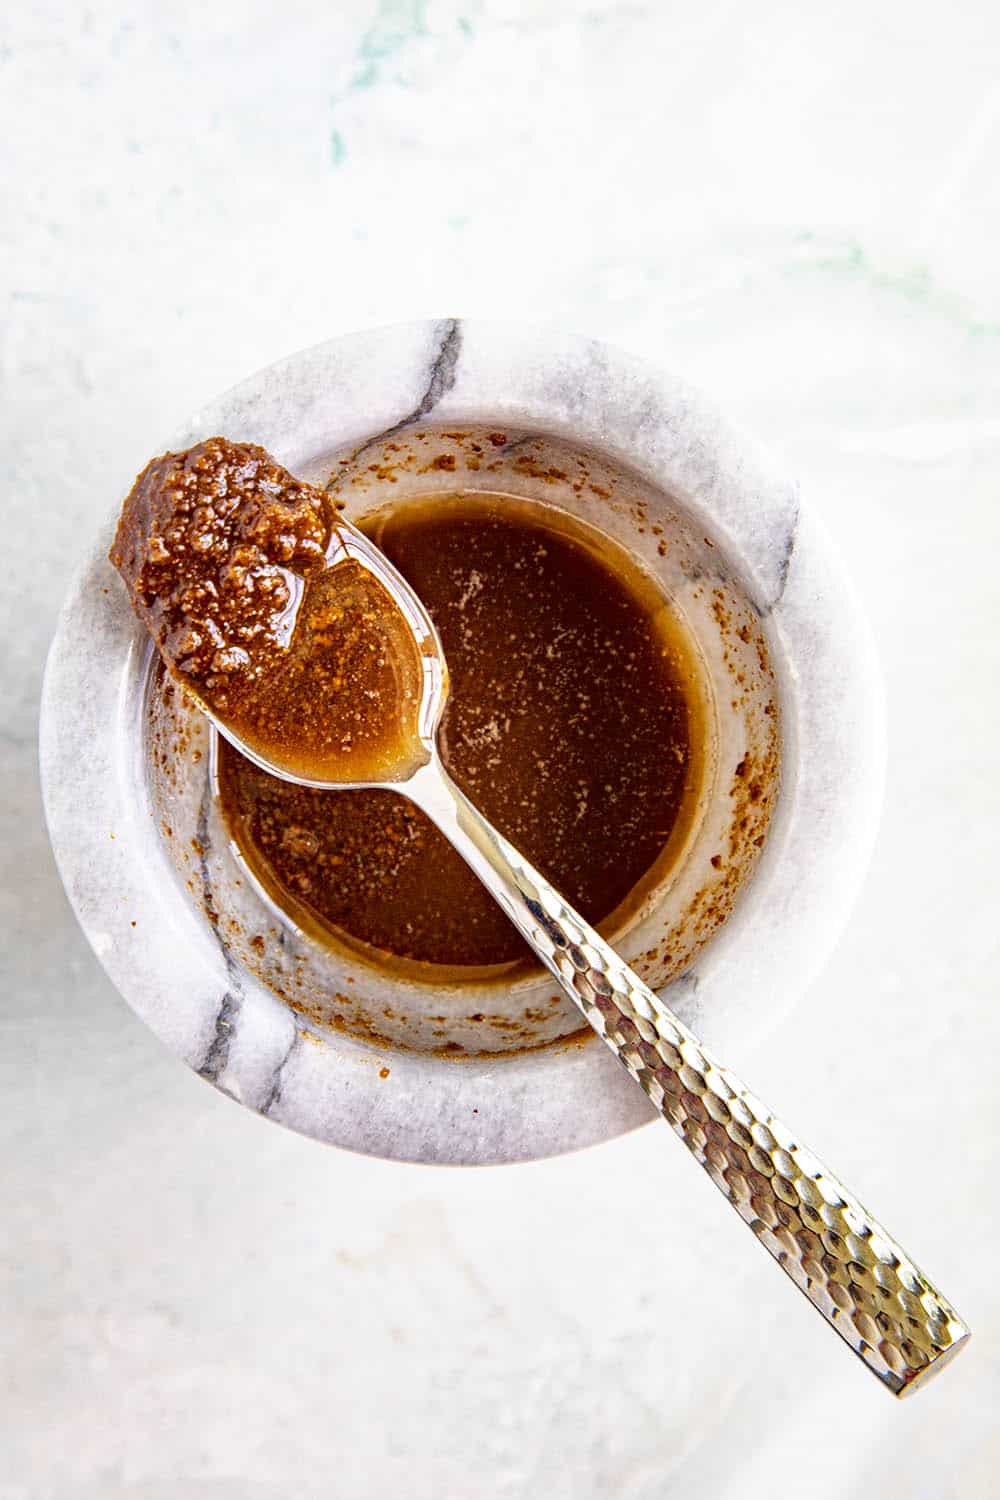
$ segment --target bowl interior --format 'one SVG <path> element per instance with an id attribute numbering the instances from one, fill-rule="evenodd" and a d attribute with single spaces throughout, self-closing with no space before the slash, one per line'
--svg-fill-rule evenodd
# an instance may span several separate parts
<path id="1" fill-rule="evenodd" d="M 496 423 L 448 427 L 415 425 L 366 445 L 302 454 L 293 465 L 298 474 L 329 489 L 349 520 L 360 521 L 375 511 L 472 489 L 527 500 L 564 512 L 618 542 L 657 581 L 685 622 L 703 666 L 705 764 L 698 806 L 661 874 L 654 872 L 624 924 L 611 919 L 604 929 L 647 982 L 661 988 L 682 973 L 734 911 L 764 845 L 781 783 L 781 700 L 772 642 L 721 536 L 714 536 L 678 501 L 606 457 L 557 437 Z M 136 779 L 177 889 L 243 981 L 251 976 L 320 1033 L 335 1030 L 383 1051 L 397 1049 L 454 1057 L 488 1054 L 502 1057 L 567 1041 L 581 1031 L 580 1015 L 541 968 L 460 978 L 434 964 L 378 964 L 355 948 L 321 941 L 309 920 L 293 919 L 269 897 L 230 838 L 220 812 L 214 735 L 197 709 L 160 672 L 151 648 L 134 653 L 130 694 L 140 707 L 142 762 Z"/>

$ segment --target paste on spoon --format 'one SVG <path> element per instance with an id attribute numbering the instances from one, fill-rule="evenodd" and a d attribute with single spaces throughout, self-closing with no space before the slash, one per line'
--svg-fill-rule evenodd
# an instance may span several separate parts
<path id="1" fill-rule="evenodd" d="M 214 437 L 189 449 L 155 458 L 139 475 L 124 504 L 109 555 L 171 673 L 258 756 L 301 779 L 337 782 L 381 782 L 405 778 L 428 756 L 417 729 L 424 677 L 421 651 L 401 610 L 376 575 L 343 548 L 347 533 L 323 492 L 296 479 L 259 446 Z"/>

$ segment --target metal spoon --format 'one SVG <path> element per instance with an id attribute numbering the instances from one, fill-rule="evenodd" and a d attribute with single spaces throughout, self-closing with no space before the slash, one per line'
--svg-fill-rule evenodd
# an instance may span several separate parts
<path id="1" fill-rule="evenodd" d="M 850 1192 L 748 1088 L 707 1050 L 671 1010 L 488 821 L 449 778 L 436 749 L 436 737 L 448 691 L 448 673 L 438 634 L 421 601 L 381 551 L 341 518 L 337 557 L 350 556 L 371 570 L 406 617 L 421 652 L 425 670 L 418 733 L 427 758 L 405 779 L 376 783 L 406 797 L 425 812 L 458 851 L 573 1002 L 657 1108 L 759 1240 L 834 1329 L 894 1395 L 907 1395 L 944 1367 L 970 1336 L 967 1325 L 900 1247 Z M 242 754 L 273 776 L 300 784 L 331 790 L 349 783 L 305 780 L 258 753 L 209 710 L 216 727 Z"/>

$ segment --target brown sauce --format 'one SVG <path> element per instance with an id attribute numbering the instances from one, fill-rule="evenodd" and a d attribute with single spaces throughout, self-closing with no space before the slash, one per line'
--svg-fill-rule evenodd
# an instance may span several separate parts
<path id="1" fill-rule="evenodd" d="M 392 597 L 367 568 L 344 552 L 348 536 L 323 492 L 299 481 L 261 448 L 216 437 L 188 450 L 154 459 L 139 476 L 125 501 L 110 555 L 128 587 L 132 601 L 172 673 L 255 752 L 305 779 L 351 781 L 400 779 L 427 757 L 416 733 L 424 677 L 420 650 Z"/>
<path id="2" fill-rule="evenodd" d="M 614 926 L 669 867 L 690 826 L 702 779 L 704 736 L 698 667 L 684 631 L 657 587 L 617 546 L 547 507 L 515 499 L 468 493 L 400 507 L 365 522 L 365 529 L 407 578 L 431 613 L 442 639 L 452 683 L 438 741 L 444 763 L 468 796 L 589 920 Z M 440 965 L 486 967 L 527 958 L 526 946 L 469 869 L 422 813 L 397 794 L 385 791 L 315 791 L 269 777 L 220 740 L 220 791 L 228 824 L 249 865 L 280 906 L 309 929 L 399 959 Z"/>

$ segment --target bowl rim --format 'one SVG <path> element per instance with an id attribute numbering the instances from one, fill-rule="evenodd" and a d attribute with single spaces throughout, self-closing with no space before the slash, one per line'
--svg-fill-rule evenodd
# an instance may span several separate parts
<path id="1" fill-rule="evenodd" d="M 528 427 L 598 449 L 679 498 L 724 536 L 785 656 L 786 763 L 794 770 L 778 848 L 766 847 L 748 896 L 669 996 L 684 1001 L 684 1017 L 727 1057 L 786 1018 L 837 941 L 865 872 L 877 828 L 885 761 L 884 706 L 873 643 L 844 566 L 821 524 L 767 458 L 686 383 L 611 345 L 525 326 L 449 319 L 389 325 L 324 341 L 256 372 L 198 412 L 167 446 L 178 448 L 221 430 L 265 445 L 283 461 L 425 422 L 485 422 Z M 135 769 L 127 753 L 135 709 L 123 686 L 138 630 L 106 559 L 117 499 L 69 588 L 46 663 L 39 726 L 40 771 L 46 819 L 56 861 L 75 914 L 97 957 L 130 1006 L 176 1054 L 224 1093 L 301 1133 L 366 1154 L 407 1161 L 477 1164 L 539 1159 L 612 1138 L 653 1119 L 650 1106 L 595 1036 L 503 1057 L 449 1058 L 376 1049 L 335 1033 L 318 1037 L 261 984 L 234 982 L 221 949 L 185 919 L 180 893 L 160 880 L 136 821 Z"/>

